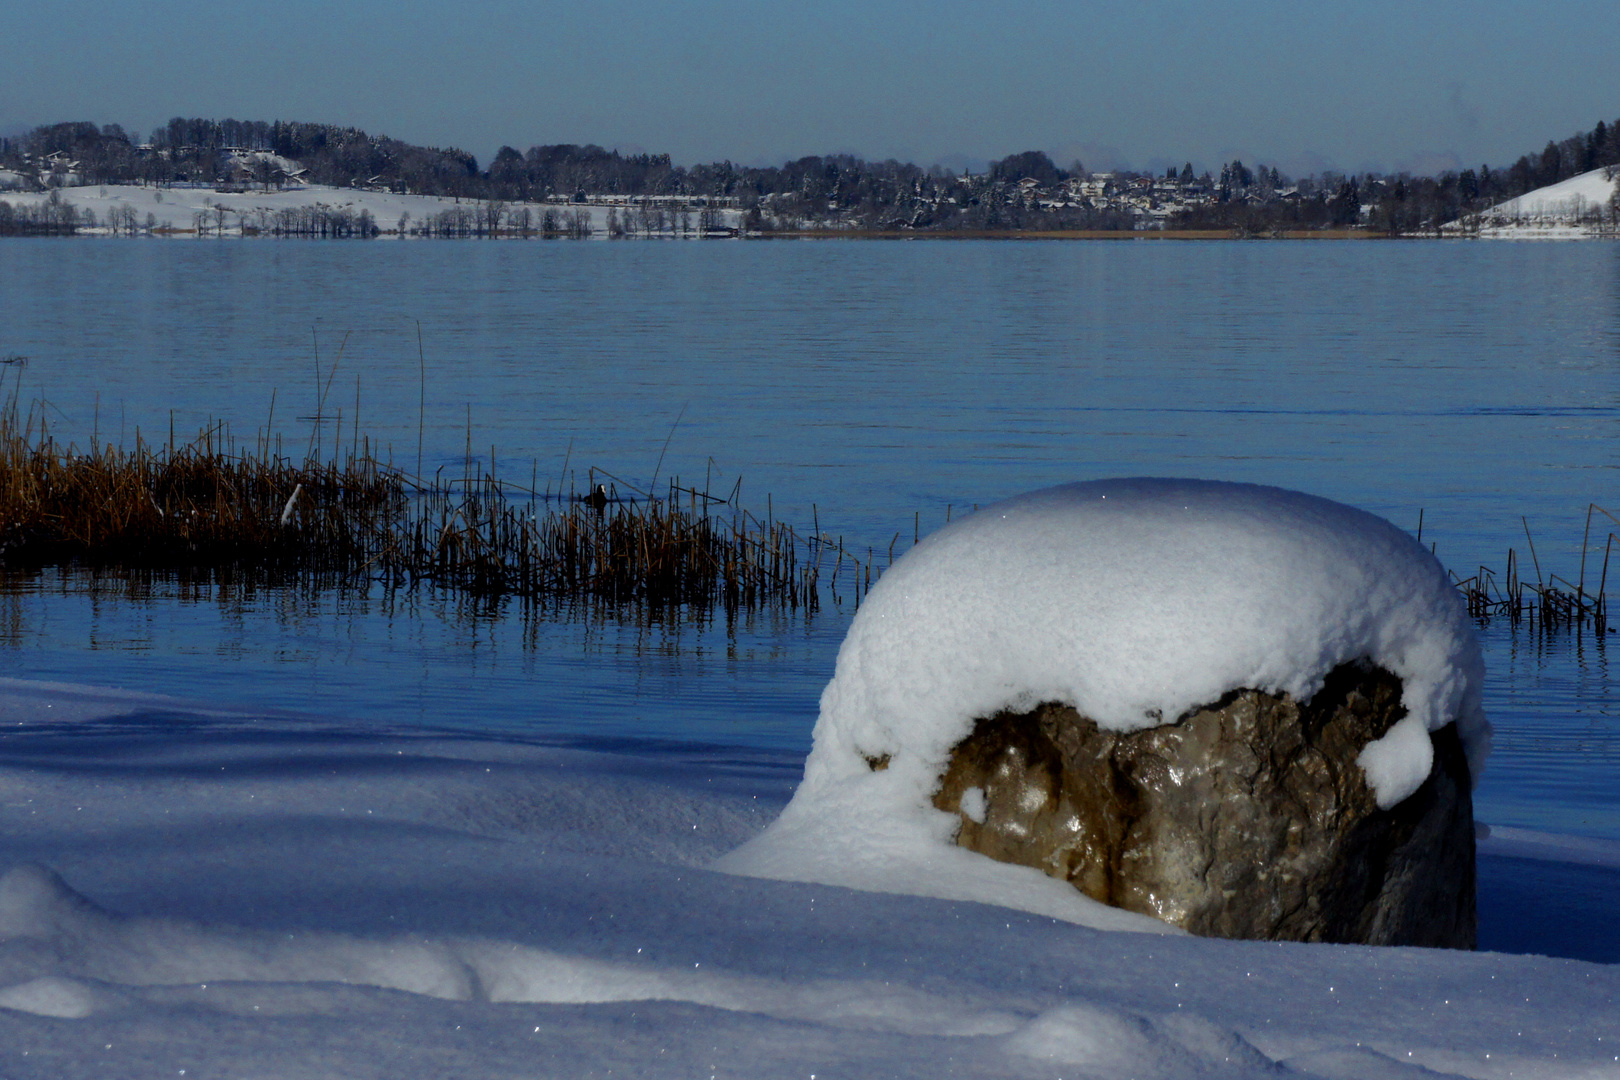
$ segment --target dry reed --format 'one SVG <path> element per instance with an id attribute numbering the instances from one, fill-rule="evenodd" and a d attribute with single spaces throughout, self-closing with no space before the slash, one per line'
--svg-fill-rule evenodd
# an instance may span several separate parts
<path id="1" fill-rule="evenodd" d="M 728 499 L 669 482 L 663 497 L 622 498 L 605 484 L 558 496 L 511 485 L 468 464 L 461 478 L 423 482 L 379 461 L 363 438 L 323 459 L 292 460 L 262 434 L 250 449 L 237 448 L 222 425 L 210 426 L 190 442 L 152 444 L 138 434 L 131 450 L 95 442 L 87 452 L 55 442 L 40 407 L 22 415 L 13 403 L 0 417 L 0 566 L 68 565 L 103 570 L 204 570 L 280 580 L 371 580 L 394 587 L 424 584 L 479 596 L 725 609 L 815 610 L 824 584 L 837 600 L 840 577 L 851 583 L 857 603 L 872 581 L 870 560 L 855 559 L 825 536 L 804 537 L 769 513 L 762 519 Z"/>

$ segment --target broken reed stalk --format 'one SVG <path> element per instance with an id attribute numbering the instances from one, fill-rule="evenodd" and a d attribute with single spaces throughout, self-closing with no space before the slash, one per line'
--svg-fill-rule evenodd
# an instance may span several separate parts
<path id="1" fill-rule="evenodd" d="M 1590 627 L 1600 636 L 1610 631 L 1607 618 L 1606 583 L 1610 556 L 1620 535 L 1607 530 L 1599 582 L 1595 593 L 1585 590 L 1586 560 L 1590 546 L 1593 515 L 1598 513 L 1620 526 L 1620 518 L 1593 503 L 1589 503 L 1583 538 L 1580 573 L 1576 583 L 1552 572 L 1544 580 L 1527 521 L 1521 518 L 1536 575 L 1534 585 L 1520 576 L 1521 562 L 1514 547 L 1508 548 L 1505 572 L 1500 579 L 1492 569 L 1481 565 L 1472 577 L 1464 579 L 1452 572 L 1451 579 L 1464 596 L 1470 615 L 1480 620 L 1503 616 L 1516 625 L 1523 622 L 1543 630 Z"/>
<path id="2" fill-rule="evenodd" d="M 72 565 L 127 570 L 203 570 L 327 583 L 362 579 L 397 586 L 430 585 L 490 598 L 513 596 L 528 602 L 591 600 L 695 608 L 815 610 L 822 585 L 822 540 L 803 537 L 769 513 L 763 522 L 733 501 L 670 483 L 667 497 L 623 500 L 605 486 L 536 507 L 540 495 L 476 470 L 469 451 L 460 480 L 421 482 L 379 462 L 365 437 L 334 443 L 332 459 L 293 461 L 272 450 L 270 437 L 260 434 L 250 452 L 237 449 L 221 426 L 211 426 L 190 443 L 153 447 L 137 436 L 133 450 L 97 443 L 87 452 L 57 444 L 41 408 L 19 416 L 14 403 L 0 417 L 0 566 Z M 871 572 L 853 564 L 856 598 L 870 586 Z"/>

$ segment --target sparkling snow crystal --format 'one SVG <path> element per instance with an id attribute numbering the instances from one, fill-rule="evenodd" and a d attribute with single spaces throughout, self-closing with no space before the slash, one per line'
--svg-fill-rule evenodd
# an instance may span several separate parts
<path id="1" fill-rule="evenodd" d="M 1125 925 L 1126 913 L 1108 910 L 1034 870 L 991 863 L 952 846 L 956 816 L 933 809 L 929 800 L 953 746 L 971 732 L 974 719 L 1051 700 L 1068 704 L 1109 730 L 1128 731 L 1169 722 L 1240 687 L 1309 698 L 1333 667 L 1366 658 L 1401 677 L 1406 717 L 1358 758 L 1381 807 L 1393 806 L 1418 789 L 1434 758 L 1429 733 L 1456 721 L 1476 777 L 1488 751 L 1490 730 L 1481 708 L 1482 661 L 1463 603 L 1434 558 L 1411 537 L 1380 517 L 1320 498 L 1277 488 L 1190 480 L 1126 479 L 1072 484 L 1033 492 L 985 508 L 924 540 L 880 579 L 853 622 L 825 692 L 802 785 L 776 825 L 719 864 L 737 873 L 1005 903 L 1094 925 Z"/>

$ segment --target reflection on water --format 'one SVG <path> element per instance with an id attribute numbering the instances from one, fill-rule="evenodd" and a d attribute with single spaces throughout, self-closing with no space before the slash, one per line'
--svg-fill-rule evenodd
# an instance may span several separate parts
<path id="1" fill-rule="evenodd" d="M 421 590 L 275 588 L 147 575 L 133 581 L 66 570 L 0 574 L 0 651 L 6 673 L 17 677 L 115 685 L 265 708 L 388 724 L 513 731 L 536 735 L 677 739 L 806 751 L 817 706 L 852 611 L 825 607 L 819 614 L 694 617 L 678 610 L 653 619 L 633 608 L 524 609 Z M 1493 824 L 1620 839 L 1620 709 L 1607 638 L 1589 633 L 1545 633 L 1498 619 L 1479 628 L 1487 660 L 1486 709 L 1496 728 L 1494 755 L 1476 793 L 1476 816 Z"/>
<path id="2" fill-rule="evenodd" d="M 837 611 L 817 619 L 780 613 L 702 614 L 673 609 L 652 617 L 635 609 L 570 605 L 547 609 L 481 601 L 425 589 L 264 587 L 147 574 L 133 580 L 55 569 L 37 573 L 0 573 L 0 652 L 6 673 L 15 677 L 93 683 L 386 724 L 605 736 L 644 736 L 807 750 L 816 702 L 843 625 Z"/>
<path id="3" fill-rule="evenodd" d="M 1608 654 L 1611 643 L 1620 649 L 1620 639 L 1588 632 L 1542 633 L 1497 620 L 1480 630 L 1487 663 L 1486 708 L 1496 730 L 1492 757 L 1476 793 L 1476 815 L 1486 822 L 1620 839 L 1620 701 L 1616 697 L 1616 665 Z"/>

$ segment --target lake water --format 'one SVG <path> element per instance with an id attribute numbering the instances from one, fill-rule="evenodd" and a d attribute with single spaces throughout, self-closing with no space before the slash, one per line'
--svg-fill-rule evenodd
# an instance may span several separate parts
<path id="1" fill-rule="evenodd" d="M 971 506 L 1049 483 L 1114 475 L 1182 475 L 1277 484 L 1340 499 L 1417 529 L 1454 571 L 1494 566 L 1532 530 L 1542 571 L 1577 576 L 1586 504 L 1614 509 L 1620 415 L 1620 246 L 1600 244 L 1177 242 L 360 242 L 8 240 L 0 244 L 0 354 L 27 355 L 22 396 L 43 399 L 59 436 L 166 440 L 220 418 L 246 438 L 270 423 L 290 447 L 307 445 L 321 384 L 348 440 L 355 421 L 409 469 L 460 468 L 468 447 L 509 476 L 555 486 L 594 467 L 631 485 L 674 474 L 728 491 L 741 478 L 743 501 L 881 552 Z M 693 740 L 803 750 L 850 609 L 705 626 L 472 612 L 448 597 L 267 591 L 227 594 L 157 580 L 144 592 L 50 572 L 0 578 L 0 663 L 10 676 L 107 684 L 380 722 L 529 731 L 568 737 Z M 1482 629 L 1498 748 L 1476 796 L 1479 818 L 1497 824 L 1620 839 L 1620 727 L 1604 637 L 1517 632 L 1500 621 Z"/>

